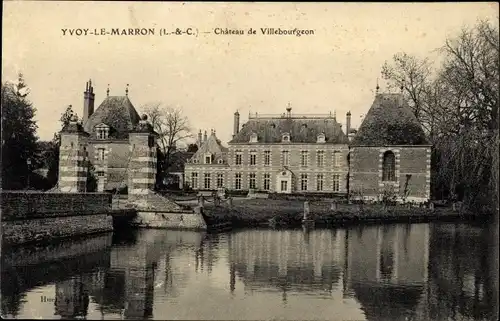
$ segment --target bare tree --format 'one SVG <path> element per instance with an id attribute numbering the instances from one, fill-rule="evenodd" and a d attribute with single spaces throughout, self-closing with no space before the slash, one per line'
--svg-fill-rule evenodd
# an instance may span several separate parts
<path id="1" fill-rule="evenodd" d="M 431 80 L 431 66 L 428 59 L 419 59 L 415 56 L 411 56 L 405 53 L 399 53 L 394 55 L 391 63 L 386 62 L 382 68 L 382 74 L 385 79 L 390 80 L 389 87 L 394 89 L 394 87 L 403 88 L 404 92 L 409 98 L 410 104 L 417 119 L 421 121 L 425 112 L 425 106 L 423 97 L 425 93 L 426 88 L 429 84 Z"/>
<path id="2" fill-rule="evenodd" d="M 462 29 L 456 36 L 448 39 L 439 51 L 443 60 L 439 69 L 434 70 L 427 59 L 421 59 L 402 53 L 395 55 L 390 63 L 386 61 L 382 71 L 384 78 L 388 80 L 392 87 L 403 87 L 404 94 L 408 97 L 415 115 L 422 124 L 435 148 L 433 157 L 437 171 L 433 177 L 433 185 L 439 185 L 453 197 L 463 200 L 470 204 L 491 199 L 497 190 L 498 180 L 498 144 L 499 64 L 499 45 L 498 28 L 487 21 L 480 21 L 475 27 Z"/>
<path id="3" fill-rule="evenodd" d="M 154 129 L 159 134 L 158 144 L 163 155 L 162 164 L 162 169 L 166 171 L 171 163 L 172 157 L 177 151 L 177 144 L 192 136 L 190 129 L 188 119 L 182 113 L 181 109 L 170 107 L 163 107 L 161 103 L 153 103 L 144 107 L 143 109 Z"/>

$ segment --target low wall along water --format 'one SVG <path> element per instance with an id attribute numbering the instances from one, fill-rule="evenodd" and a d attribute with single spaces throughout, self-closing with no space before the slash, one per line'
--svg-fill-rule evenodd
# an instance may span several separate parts
<path id="1" fill-rule="evenodd" d="M 111 209 L 111 195 L 102 193 L 80 193 L 76 194 L 64 193 L 2 191 L 0 195 L 1 203 L 2 243 L 8 245 L 28 243 L 36 241 L 45 241 L 60 238 L 82 235 L 113 231 L 113 218 L 108 214 Z"/>

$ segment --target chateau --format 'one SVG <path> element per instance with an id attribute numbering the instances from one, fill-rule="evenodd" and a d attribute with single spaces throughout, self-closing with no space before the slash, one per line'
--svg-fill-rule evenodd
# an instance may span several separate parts
<path id="1" fill-rule="evenodd" d="M 127 86 L 124 96 L 110 96 L 108 87 L 107 95 L 98 108 L 94 110 L 95 93 L 90 80 L 86 85 L 84 94 L 83 115 L 82 120 L 84 125 L 76 124 L 70 124 L 62 132 L 78 133 L 71 136 L 65 135 L 64 140 L 69 142 L 62 142 L 61 162 L 71 164 L 71 153 L 78 153 L 82 159 L 86 159 L 94 166 L 98 181 L 98 190 L 103 191 L 116 189 L 131 185 L 129 178 L 131 169 L 136 165 L 131 157 L 146 147 L 144 165 L 141 171 L 144 172 L 144 179 L 148 181 L 148 186 L 154 184 L 156 157 L 156 146 L 151 137 L 143 139 L 140 134 L 144 126 L 148 126 L 146 119 L 141 120 L 135 108 L 129 99 Z M 61 178 L 58 186 L 64 186 L 66 182 L 61 182 Z M 66 175 L 63 170 L 62 179 Z M 68 143 L 69 148 L 65 148 Z"/>
<path id="2" fill-rule="evenodd" d="M 240 113 L 234 113 L 234 134 L 227 148 L 222 145 L 213 129 L 209 137 L 205 132 L 203 141 L 199 132 L 199 149 L 185 166 L 185 179 L 187 184 L 195 190 L 215 190 L 221 188 L 232 190 L 256 190 L 280 193 L 314 193 L 345 194 L 350 193 L 352 197 L 375 200 L 390 195 L 398 200 L 425 202 L 430 198 L 430 163 L 431 147 L 427 142 L 422 128 L 404 100 L 402 94 L 377 93 L 375 99 L 358 131 L 351 128 L 351 112 L 346 113 L 346 127 L 344 131 L 335 114 L 319 115 L 304 115 L 294 114 L 289 106 L 282 115 L 249 115 L 248 121 L 240 127 Z"/>

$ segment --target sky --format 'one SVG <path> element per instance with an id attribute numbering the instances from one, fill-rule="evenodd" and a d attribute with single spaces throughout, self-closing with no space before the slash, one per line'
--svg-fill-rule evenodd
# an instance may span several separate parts
<path id="1" fill-rule="evenodd" d="M 231 139 L 235 110 L 241 113 L 241 124 L 248 120 L 248 114 L 282 114 L 289 103 L 295 114 L 325 114 L 335 111 L 338 121 L 345 125 L 345 113 L 351 110 L 353 127 L 357 128 L 371 105 L 382 65 L 400 51 L 420 57 L 437 58 L 435 49 L 443 45 L 446 38 L 454 36 L 465 26 L 472 26 L 481 18 L 497 23 L 499 15 L 498 3 L 271 3 L 149 2 L 3 1 L 2 36 L 2 82 L 15 80 L 19 72 L 23 73 L 30 90 L 30 98 L 37 110 L 38 136 L 43 140 L 50 140 L 60 128 L 59 118 L 69 104 L 80 117 L 83 112 L 83 94 L 86 82 L 92 78 L 97 108 L 105 97 L 108 83 L 111 95 L 124 95 L 128 83 L 130 99 L 140 115 L 146 105 L 160 102 L 164 106 L 179 108 L 188 119 L 194 137 L 198 131 L 214 129 L 224 144 Z M 102 30 L 141 28 L 154 29 L 154 35 L 69 35 L 69 29 L 88 29 L 88 33 Z M 262 35 L 261 28 L 313 30 L 312 35 Z M 159 35 L 162 29 L 169 30 L 197 30 L 197 35 Z M 244 30 L 244 35 L 215 34 L 216 29 Z M 379 79 L 381 91 L 385 91 L 385 82 Z M 247 34 L 250 28 L 257 31 L 255 35 Z"/>

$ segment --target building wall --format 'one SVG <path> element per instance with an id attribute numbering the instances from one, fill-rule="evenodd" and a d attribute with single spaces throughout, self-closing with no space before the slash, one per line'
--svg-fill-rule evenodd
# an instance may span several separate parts
<path id="1" fill-rule="evenodd" d="M 217 180 L 218 174 L 223 174 L 223 187 L 229 188 L 228 181 L 230 177 L 230 169 L 226 163 L 226 165 L 212 164 L 189 164 L 185 164 L 185 175 L 184 180 L 187 185 L 196 190 L 203 190 L 208 189 L 213 190 L 217 189 Z M 210 174 L 210 183 L 209 188 L 205 188 L 204 181 L 205 174 Z M 193 173 L 197 174 L 197 183 L 193 184 Z"/>
<path id="2" fill-rule="evenodd" d="M 270 174 L 270 191 L 277 191 L 277 177 L 285 169 L 282 157 L 282 151 L 289 151 L 289 164 L 286 168 L 293 173 L 293 181 L 294 191 L 307 192 L 317 192 L 317 174 L 323 174 L 323 187 L 322 192 L 334 192 L 334 175 L 338 175 L 338 193 L 346 192 L 346 182 L 348 170 L 347 158 L 348 150 L 348 145 L 316 144 L 272 144 L 267 145 L 259 144 L 239 144 L 229 146 L 228 157 L 228 165 L 208 164 L 186 164 L 185 173 L 186 182 L 194 189 L 205 189 L 204 178 L 205 173 L 211 173 L 211 189 L 216 189 L 217 173 L 224 174 L 224 187 L 230 189 L 236 189 L 236 174 L 241 174 L 241 190 L 250 190 L 250 174 L 255 174 L 257 190 L 264 190 L 264 174 Z M 301 151 L 308 151 L 308 166 L 301 166 Z M 307 191 L 301 191 L 301 174 L 307 174 Z M 318 166 L 317 161 L 318 151 L 324 151 L 324 157 L 323 166 Z M 198 186 L 192 186 L 191 181 L 192 173 L 198 173 Z M 241 153 L 242 157 L 241 165 L 235 165 L 236 153 Z M 265 165 L 265 151 L 270 151 L 270 165 Z M 254 152 L 256 156 L 256 165 L 250 165 L 250 156 Z M 334 152 L 339 153 L 337 165 L 335 163 Z"/>
<path id="3" fill-rule="evenodd" d="M 126 185 L 128 176 L 127 172 L 130 166 L 130 145 L 128 140 L 93 140 L 88 143 L 88 156 L 95 168 L 98 179 L 102 179 L 106 190 L 115 188 L 119 185 Z M 99 159 L 99 150 L 100 148 L 104 149 L 104 159 Z M 98 176 L 102 174 L 105 176 Z"/>
<path id="4" fill-rule="evenodd" d="M 129 140 L 130 138 L 129 151 L 131 158 L 128 170 L 128 190 L 129 198 L 131 194 L 149 194 L 154 188 L 156 179 L 157 159 L 156 148 L 154 142 L 150 148 L 149 141 L 150 135 L 147 133 L 130 133 Z"/>
<path id="5" fill-rule="evenodd" d="M 370 199 L 376 199 L 381 196 L 384 191 L 389 188 L 401 199 L 404 193 L 407 175 L 412 175 L 408 181 L 408 192 L 407 201 L 426 202 L 430 197 L 430 162 L 431 150 L 429 146 L 390 146 L 388 147 L 352 147 L 350 153 L 350 191 L 357 197 L 362 197 Z M 382 182 L 382 172 L 383 156 L 386 151 L 392 151 L 395 155 L 395 174 L 396 180 L 393 182 Z"/>
<path id="6" fill-rule="evenodd" d="M 86 191 L 86 179 L 85 156 L 86 138 L 81 133 L 63 133 L 61 136 L 61 143 L 59 157 L 59 178 L 58 185 L 61 191 L 74 193 Z"/>

